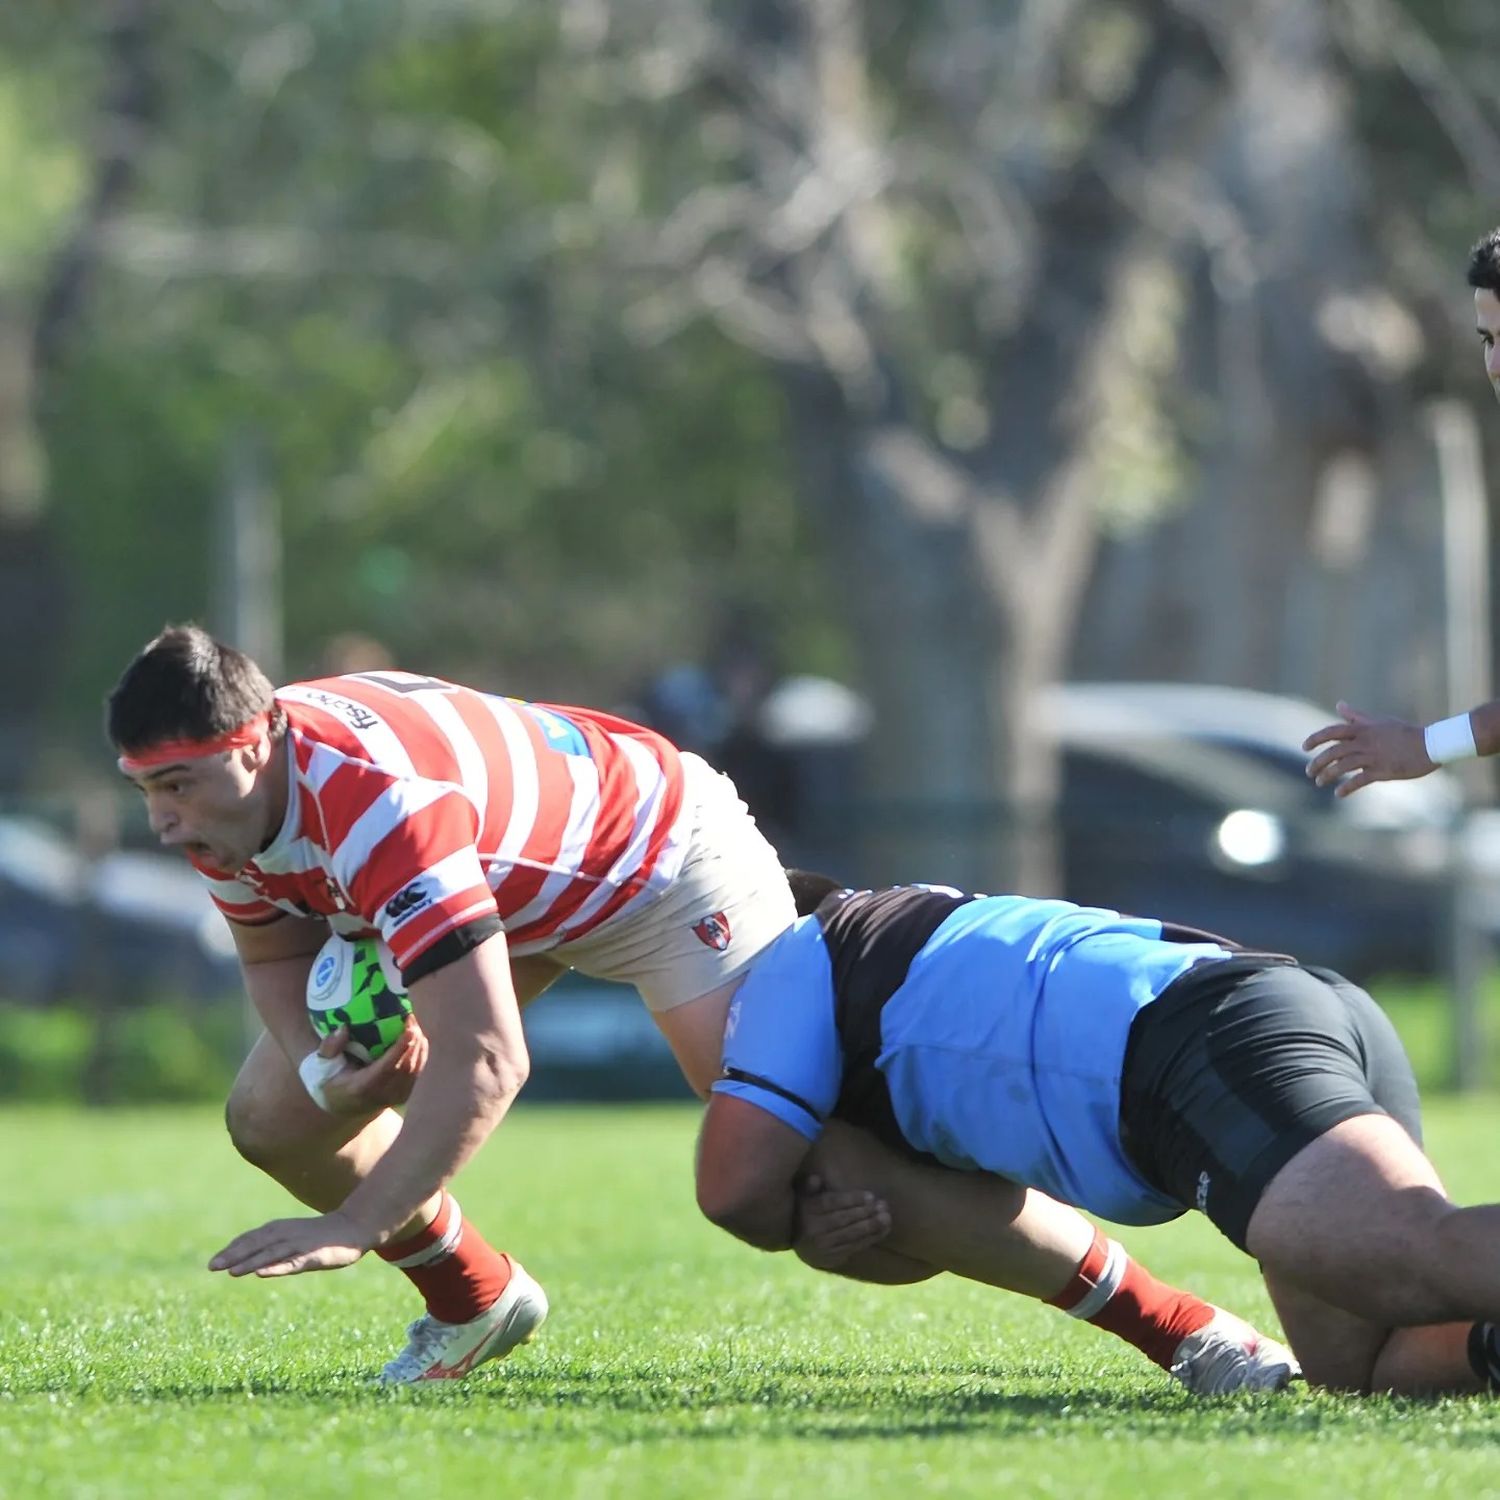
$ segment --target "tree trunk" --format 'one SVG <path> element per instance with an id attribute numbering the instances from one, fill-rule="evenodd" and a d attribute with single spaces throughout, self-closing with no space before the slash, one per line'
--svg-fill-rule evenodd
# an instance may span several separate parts
<path id="1" fill-rule="evenodd" d="M 0 732 L 0 793 L 16 793 L 25 779 L 37 742 L 40 722 L 66 639 L 66 582 L 56 536 L 47 514 L 49 477 L 39 427 L 45 412 L 48 381 L 60 360 L 66 336 L 79 318 L 97 265 L 103 232 L 130 185 L 152 96 L 148 71 L 148 26 L 153 0 L 117 0 L 101 37 L 105 53 L 104 88 L 92 185 L 73 227 L 54 253 L 33 310 L 0 309 L 0 641 L 29 643 L 26 650 L 0 650 L 0 700 L 6 704 L 5 729 Z"/>

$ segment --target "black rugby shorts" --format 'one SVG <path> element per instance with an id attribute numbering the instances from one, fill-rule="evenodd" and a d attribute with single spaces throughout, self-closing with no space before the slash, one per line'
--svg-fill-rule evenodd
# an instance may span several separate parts
<path id="1" fill-rule="evenodd" d="M 1244 955 L 1197 964 L 1140 1012 L 1132 1026 L 1124 1062 L 1120 1113 L 1121 1141 L 1138 1170 L 1156 1188 L 1190 1208 L 1197 1207 L 1241 1250 L 1252 1213 L 1269 1181 L 1304 1147 L 1341 1121 L 1379 1112 L 1394 1117 L 1420 1146 L 1420 1104 L 1409 1061 L 1390 1022 L 1367 993 L 1332 971 L 1306 968 L 1271 955 Z"/>

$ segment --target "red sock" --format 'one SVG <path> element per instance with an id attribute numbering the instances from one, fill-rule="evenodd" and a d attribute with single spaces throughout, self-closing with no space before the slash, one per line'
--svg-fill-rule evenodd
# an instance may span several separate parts
<path id="1" fill-rule="evenodd" d="M 1048 1302 L 1073 1316 L 1113 1333 L 1132 1344 L 1162 1368 L 1169 1369 L 1181 1340 L 1210 1322 L 1216 1310 L 1200 1298 L 1159 1281 L 1128 1255 L 1119 1244 L 1096 1230 L 1094 1241 L 1070 1283 Z"/>
<path id="2" fill-rule="evenodd" d="M 509 1283 L 512 1267 L 508 1256 L 492 1248 L 470 1224 L 451 1195 L 444 1193 L 437 1217 L 420 1233 L 378 1248 L 376 1254 L 402 1271 L 421 1292 L 429 1315 L 445 1323 L 467 1323 L 493 1305 Z"/>

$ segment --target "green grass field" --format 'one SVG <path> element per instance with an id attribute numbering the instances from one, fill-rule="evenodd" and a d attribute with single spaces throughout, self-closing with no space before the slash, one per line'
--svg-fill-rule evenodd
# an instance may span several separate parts
<path id="1" fill-rule="evenodd" d="M 1425 1403 L 1288 1395 L 1197 1404 L 1119 1342 L 1045 1308 L 948 1278 L 907 1290 L 856 1287 L 740 1246 L 696 1218 L 688 1178 L 695 1114 L 691 1108 L 537 1108 L 520 1108 L 460 1185 L 467 1211 L 549 1287 L 554 1315 L 535 1344 L 461 1386 L 382 1393 L 368 1379 L 398 1343 L 414 1301 L 401 1277 L 372 1259 L 343 1272 L 271 1282 L 229 1282 L 202 1270 L 209 1253 L 239 1229 L 285 1210 L 280 1192 L 234 1158 L 212 1110 L 0 1112 L 6 1149 L 0 1171 L 0 1495 L 91 1497 L 431 1496 L 634 1497 L 1053 1496 L 1500 1496 L 1500 1408 L 1483 1399 Z M 1196 1218 L 1123 1237 L 1158 1270 L 1258 1320 L 1269 1315 L 1252 1266 Z M 1439 1103 L 1430 1110 L 1431 1148 L 1458 1195 L 1496 1196 L 1500 1102 Z"/>

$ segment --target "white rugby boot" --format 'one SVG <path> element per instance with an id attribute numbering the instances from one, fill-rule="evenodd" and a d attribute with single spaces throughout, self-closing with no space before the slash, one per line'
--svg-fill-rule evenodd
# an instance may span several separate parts
<path id="1" fill-rule="evenodd" d="M 1214 1396 L 1243 1391 L 1279 1391 L 1301 1375 L 1300 1366 L 1289 1348 L 1257 1332 L 1250 1324 L 1217 1307 L 1211 1322 L 1181 1341 L 1169 1371 L 1172 1377 L 1195 1395 Z"/>
<path id="2" fill-rule="evenodd" d="M 384 1367 L 378 1383 L 382 1385 L 412 1384 L 426 1381 L 462 1379 L 480 1364 L 506 1356 L 514 1348 L 529 1341 L 548 1316 L 549 1304 L 544 1290 L 512 1259 L 512 1274 L 503 1293 L 491 1307 L 467 1323 L 449 1324 L 426 1314 L 409 1325 L 407 1347 Z"/>

